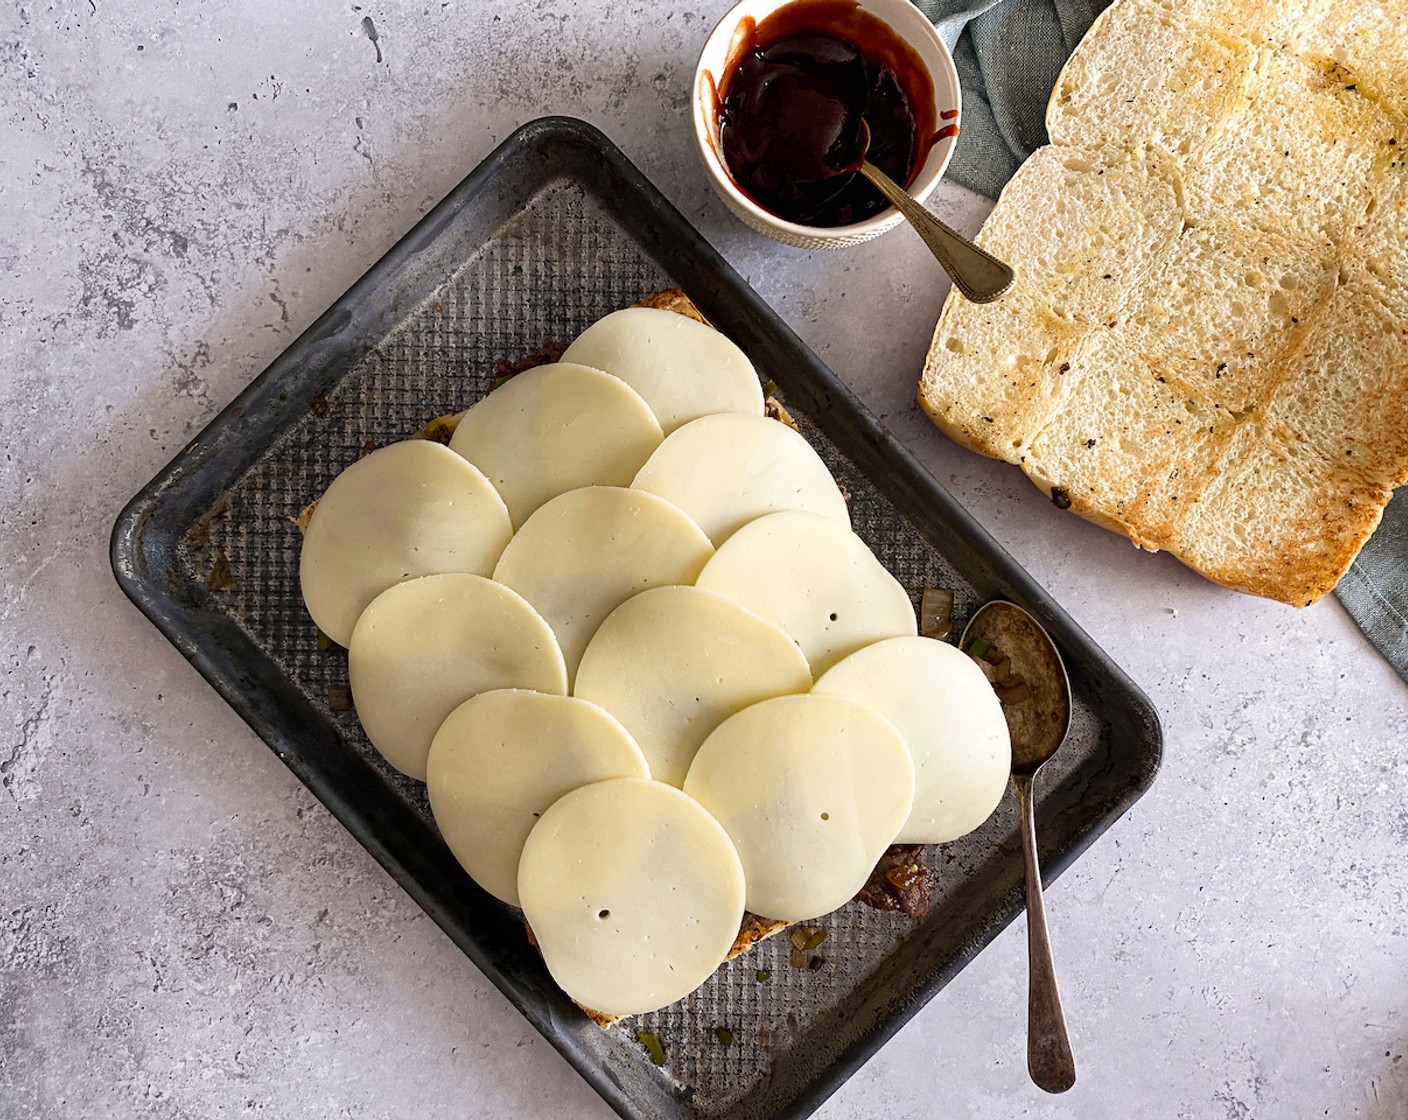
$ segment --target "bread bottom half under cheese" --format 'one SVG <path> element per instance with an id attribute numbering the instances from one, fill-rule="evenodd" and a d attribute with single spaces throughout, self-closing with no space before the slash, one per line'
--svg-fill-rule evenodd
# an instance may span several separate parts
<path id="1" fill-rule="evenodd" d="M 1010 768 L 1010 742 L 995 694 L 974 662 L 949 644 L 918 636 L 912 599 L 851 528 L 846 494 L 735 346 L 711 330 L 684 295 L 670 290 L 598 322 L 573 344 L 623 377 L 567 361 L 521 367 L 471 410 L 434 420 L 417 438 L 364 454 L 299 518 L 305 534 L 300 574 L 309 614 L 347 650 L 353 702 L 372 746 L 401 773 L 426 782 L 433 815 L 450 850 L 483 890 L 521 911 L 526 930 L 558 984 L 602 1027 L 683 998 L 722 964 L 793 923 L 817 918 L 857 896 L 915 915 L 919 893 L 887 876 L 903 861 L 910 884 L 919 845 L 951 840 L 982 824 L 1001 798 Z M 735 368 L 710 381 L 720 355 Z"/>
<path id="2" fill-rule="evenodd" d="M 767 917 L 745 910 L 722 964 L 746 953 L 759 943 L 794 926 L 796 922 Z M 638 306 L 667 310 L 706 325 L 711 326 L 683 292 L 672 288 L 646 297 Z M 620 710 L 610 697 L 599 695 L 601 674 L 591 674 L 592 664 L 584 662 L 583 676 L 576 682 L 575 694 L 591 696 L 615 712 Z M 574 1001 L 591 1020 L 603 1029 L 609 1029 L 630 1018 L 630 1014 L 615 1014 L 599 1010 L 574 996 Z M 797 425 L 779 402 L 768 396 L 763 409 L 773 422 L 779 422 L 793 433 L 800 434 Z M 456 417 L 447 417 L 431 425 L 436 431 L 427 433 L 433 438 L 444 438 L 456 429 Z M 543 948 L 526 915 L 522 919 L 526 935 L 534 945 Z M 832 513 L 844 525 L 849 525 L 843 502 L 839 502 L 840 514 Z M 638 598 L 633 602 L 638 604 L 651 595 L 666 597 L 665 588 Z M 906 603 L 903 610 L 909 626 L 913 626 L 912 608 Z M 826 482 L 834 491 L 835 483 L 828 476 Z M 717 477 L 716 482 L 721 486 L 727 485 L 726 480 Z M 624 619 L 623 612 L 617 612 L 612 619 Z M 1004 759 L 1007 754 L 1005 741 L 1001 744 Z M 626 692 L 634 691 L 634 686 L 626 685 Z M 798 661 L 802 664 L 805 676 L 805 663 L 799 656 Z M 670 593 L 678 593 L 681 589 L 670 589 Z M 645 838 L 639 838 L 638 843 L 646 843 Z M 590 673 L 596 680 L 586 679 Z M 686 793 L 692 792 L 686 784 Z"/>
<path id="3" fill-rule="evenodd" d="M 1165 549 L 1218 584 L 1303 606 L 1331 590 L 1374 530 L 1394 488 L 1408 479 L 1408 65 L 1391 59 L 1408 39 L 1408 7 L 1327 4 L 1114 1 L 1069 60 L 1047 109 L 1051 145 L 1035 152 L 1007 186 L 977 240 L 1016 266 L 1019 282 L 1000 302 L 979 306 L 949 295 L 917 390 L 920 403 L 943 432 L 971 449 L 1018 465 L 1054 502 L 1151 550 Z"/>

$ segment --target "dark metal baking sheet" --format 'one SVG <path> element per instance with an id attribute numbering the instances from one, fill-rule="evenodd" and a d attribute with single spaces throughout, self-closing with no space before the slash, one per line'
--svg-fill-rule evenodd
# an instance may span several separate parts
<path id="1" fill-rule="evenodd" d="M 1158 767 L 1163 737 L 1149 700 L 903 448 L 602 134 L 579 120 L 548 117 L 522 127 L 436 207 L 140 492 L 120 515 L 111 540 L 114 572 L 127 595 L 497 986 L 622 1116 L 641 1118 L 802 1116 L 812 1111 L 1020 911 L 1021 861 L 1010 802 L 971 837 L 925 852 L 940 877 L 932 912 L 919 921 L 851 904 L 826 919 L 825 966 L 817 971 L 792 969 L 784 936 L 729 964 L 689 999 L 609 1033 L 591 1024 L 553 985 L 514 914 L 470 882 L 437 836 L 422 787 L 389 769 L 371 750 L 351 713 L 334 710 L 328 691 L 346 683 L 345 656 L 323 649 L 298 597 L 296 514 L 366 447 L 405 438 L 431 417 L 464 408 L 491 389 L 497 359 L 517 360 L 549 339 L 568 340 L 597 317 L 665 287 L 682 287 L 710 320 L 744 348 L 850 493 L 854 527 L 916 598 L 924 585 L 955 588 L 960 623 L 979 602 L 1000 595 L 1027 606 L 1047 625 L 1068 660 L 1076 702 L 1071 739 L 1044 779 L 1037 813 L 1047 878 L 1057 875 L 1148 787 Z M 657 1068 L 633 1035 L 636 1028 L 659 1035 L 668 1060 Z M 733 1046 L 718 1041 L 719 1025 L 733 1031 Z"/>

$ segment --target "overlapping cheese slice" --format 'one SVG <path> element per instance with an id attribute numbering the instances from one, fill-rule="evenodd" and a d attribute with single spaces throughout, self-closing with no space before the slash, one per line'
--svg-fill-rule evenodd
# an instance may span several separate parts
<path id="1" fill-rule="evenodd" d="M 915 766 L 914 805 L 895 842 L 907 844 L 943 843 L 958 838 L 983 824 L 1001 800 L 1011 772 L 1011 746 L 1007 724 L 995 692 L 973 660 L 954 646 L 925 637 L 889 639 L 863 648 L 832 667 L 816 682 L 814 694 L 835 695 L 866 703 L 891 721 L 903 736 Z"/>
<path id="2" fill-rule="evenodd" d="M 503 498 L 515 526 L 519 526 L 546 501 L 568 491 L 590 485 L 627 486 L 662 440 L 661 428 L 647 402 L 625 382 L 599 370 L 566 362 L 541 366 L 516 375 L 470 408 L 459 422 L 449 446 L 484 472 Z"/>
<path id="3" fill-rule="evenodd" d="M 867 705 L 837 696 L 811 694 L 770 699 L 743 710 L 720 725 L 699 748 L 683 790 L 698 800 L 723 826 L 737 848 L 745 873 L 748 910 L 761 916 L 790 921 L 813 919 L 846 903 L 864 886 L 871 872 L 909 815 L 914 795 L 914 772 L 908 749 L 895 726 Z"/>
<path id="4" fill-rule="evenodd" d="M 738 932 L 744 909 L 744 876 L 739 857 L 723 828 L 696 802 L 677 789 L 657 782 L 626 778 L 592 783 L 564 796 L 545 812 L 524 844 L 517 883 L 524 914 L 554 980 L 580 1004 L 611 1015 L 623 1016 L 655 1010 L 687 995 L 705 981 L 725 959 Z"/>
<path id="5" fill-rule="evenodd" d="M 756 702 L 777 695 L 806 692 L 813 682 L 806 660 L 790 637 L 781 629 L 724 597 L 695 587 L 677 586 L 650 589 L 625 602 L 606 618 L 587 647 L 575 677 L 574 695 L 593 701 L 612 712 L 634 736 L 649 763 L 652 778 L 680 787 L 700 744 L 726 718 Z"/>
<path id="6" fill-rule="evenodd" d="M 529 518 L 504 549 L 493 578 L 520 593 L 548 622 L 562 647 L 570 682 L 588 642 L 607 615 L 627 599 L 653 586 L 693 583 L 713 551 L 706 536 L 692 520 L 672 504 L 652 494 L 627 488 L 589 487 L 569 492 L 548 502 Z"/>
<path id="7" fill-rule="evenodd" d="M 846 502 L 826 465 L 805 438 L 785 425 L 765 416 L 726 412 L 694 420 L 671 433 L 645 463 L 631 485 L 669 499 L 697 522 L 717 547 L 742 526 L 760 516 L 781 510 L 806 510 L 851 527 Z"/>
<path id="8" fill-rule="evenodd" d="M 480 886 L 511 906 L 519 903 L 517 880 L 522 847 L 540 816 L 560 797 L 591 782 L 617 777 L 649 778 L 646 760 L 626 729 L 611 714 L 584 700 L 517 689 L 482 692 L 452 711 L 436 734 L 429 753 L 427 781 L 430 802 L 438 828 L 456 858 Z"/>
<path id="9" fill-rule="evenodd" d="M 820 675 L 843 657 L 877 640 L 917 634 L 916 616 L 906 591 L 873 555 L 865 543 L 844 525 L 812 512 L 784 511 L 757 518 L 732 535 L 718 550 L 698 578 L 697 586 L 717 592 L 779 625 L 799 644 L 814 674 Z"/>
<path id="10" fill-rule="evenodd" d="M 567 692 L 567 677 L 562 655 L 548 624 L 515 591 L 484 577 L 460 573 L 426 576 L 398 584 L 379 595 L 362 613 L 352 634 L 348 654 L 349 678 L 357 714 L 372 745 L 399 771 L 424 781 L 431 742 L 439 727 L 455 708 L 478 693 L 504 688 L 520 688 L 559 694 Z"/>
<path id="11" fill-rule="evenodd" d="M 566 350 L 562 360 L 595 367 L 622 379 L 639 393 L 652 408 L 666 435 L 687 422 L 712 413 L 730 412 L 763 413 L 763 398 L 757 373 L 743 352 L 720 332 L 677 313 L 661 309 L 634 307 L 611 313 L 588 327 Z"/>
<path id="12" fill-rule="evenodd" d="M 512 533 L 508 512 L 495 488 L 478 469 L 441 445 L 423 440 L 411 440 L 378 449 L 342 471 L 318 501 L 306 530 L 300 556 L 300 585 L 307 609 L 320 629 L 337 644 L 347 646 L 359 615 L 377 595 L 404 579 L 444 572 L 465 572 L 488 576 Z"/>

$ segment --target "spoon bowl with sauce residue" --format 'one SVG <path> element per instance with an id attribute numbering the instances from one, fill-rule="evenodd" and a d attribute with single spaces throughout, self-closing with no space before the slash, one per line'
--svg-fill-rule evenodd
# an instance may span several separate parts
<path id="1" fill-rule="evenodd" d="M 932 193 L 950 159 L 958 132 L 960 91 L 953 62 L 931 22 L 907 0 L 743 0 L 725 16 L 706 42 L 696 71 L 693 104 L 696 141 L 710 181 L 723 200 L 747 225 L 779 241 L 804 248 L 834 248 L 859 244 L 900 223 L 904 219 L 858 171 L 856 156 L 863 154 L 920 200 Z M 872 133 L 868 149 L 859 141 L 862 120 Z"/>
<path id="2" fill-rule="evenodd" d="M 1028 612 L 1010 602 L 994 599 L 979 609 L 966 626 L 958 644 L 984 665 L 1000 698 L 1009 729 L 1013 753 L 1012 782 L 1018 804 L 1025 869 L 1029 963 L 1028 1066 L 1033 1082 L 1048 1092 L 1064 1092 L 1075 1083 L 1076 1071 L 1056 980 L 1046 918 L 1035 832 L 1034 781 L 1039 770 L 1054 755 L 1066 738 L 1071 718 L 1071 691 L 1065 666 L 1050 636 Z"/>

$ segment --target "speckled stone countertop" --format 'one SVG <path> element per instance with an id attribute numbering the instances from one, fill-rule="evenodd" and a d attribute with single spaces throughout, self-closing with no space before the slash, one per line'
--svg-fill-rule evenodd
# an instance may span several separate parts
<path id="1" fill-rule="evenodd" d="M 551 111 L 583 116 L 604 129 L 1003 544 L 1148 691 L 1165 720 L 1167 756 L 1154 788 L 1049 891 L 1053 934 L 1081 1075 L 1066 1097 L 1044 1097 L 1024 1075 L 1025 944 L 1020 922 L 1010 928 L 820 1110 L 830 1120 L 882 1117 L 1247 1118 L 1408 1116 L 1408 937 L 1404 936 L 1408 693 L 1331 598 L 1302 612 L 1236 595 L 1056 510 L 1012 469 L 959 450 L 929 426 L 911 397 L 946 283 L 907 230 L 834 256 L 784 249 L 749 232 L 709 193 L 692 151 L 685 106 L 695 56 L 725 2 L 386 0 L 375 5 L 58 0 L 6 4 L 0 15 L 0 1081 L 0 1115 L 7 1117 L 605 1117 L 609 1110 L 122 597 L 107 568 L 107 532 L 126 499 L 517 124 Z M 953 186 L 937 202 L 954 224 L 975 231 L 988 205 Z"/>

